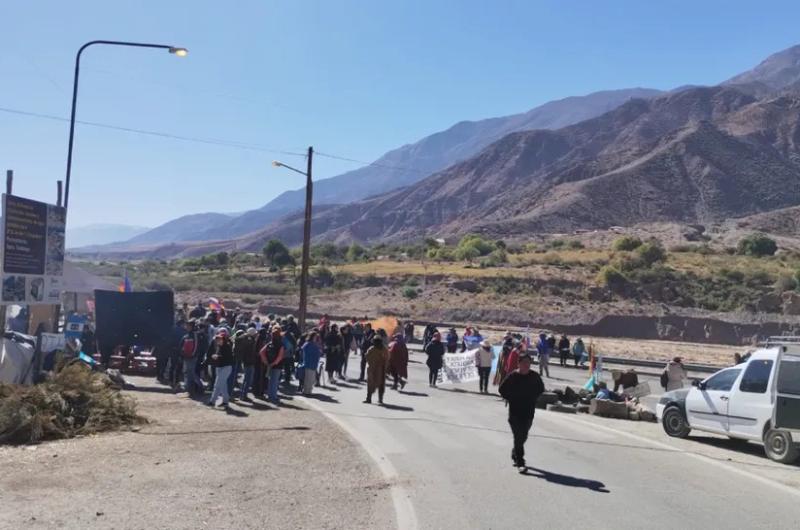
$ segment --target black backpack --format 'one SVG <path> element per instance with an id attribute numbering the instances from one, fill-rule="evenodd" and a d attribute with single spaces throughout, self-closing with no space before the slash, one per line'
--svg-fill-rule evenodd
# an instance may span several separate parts
<path id="1" fill-rule="evenodd" d="M 660 378 L 660 382 L 661 386 L 665 389 L 667 388 L 669 380 L 669 376 L 666 370 L 661 374 Z"/>

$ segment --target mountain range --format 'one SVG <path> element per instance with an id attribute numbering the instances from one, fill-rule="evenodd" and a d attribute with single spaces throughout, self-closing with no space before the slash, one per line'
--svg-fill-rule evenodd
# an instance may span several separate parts
<path id="1" fill-rule="evenodd" d="M 645 89 L 605 92 L 551 102 L 524 114 L 475 122 L 466 122 L 386 154 L 376 164 L 327 180 L 343 183 L 371 182 L 386 178 L 402 187 L 340 208 L 315 208 L 314 235 L 317 239 L 348 241 L 404 240 L 430 234 L 445 236 L 474 231 L 502 237 L 658 221 L 689 223 L 705 223 L 800 205 L 800 45 L 769 57 L 759 65 L 715 87 L 689 87 L 665 93 Z M 292 245 L 300 240 L 301 214 L 291 213 L 279 221 L 225 244 L 228 237 L 217 231 L 213 247 L 258 250 L 268 238 L 277 237 Z M 200 254 L 209 244 L 171 246 L 180 254 Z M 384 166 L 421 168 L 434 174 L 415 181 L 411 173 Z M 316 204 L 341 201 L 338 197 L 315 193 Z"/>
<path id="2" fill-rule="evenodd" d="M 66 235 L 66 242 L 69 248 L 73 248 L 82 247 L 90 245 L 99 245 L 125 241 L 151 230 L 148 227 L 119 224 L 107 224 L 97 223 L 68 229 Z"/>

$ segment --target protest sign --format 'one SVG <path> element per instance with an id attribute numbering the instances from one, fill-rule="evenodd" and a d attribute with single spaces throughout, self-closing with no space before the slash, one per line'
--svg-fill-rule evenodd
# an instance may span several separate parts
<path id="1" fill-rule="evenodd" d="M 445 354 L 443 361 L 443 368 L 439 373 L 438 383 L 460 383 L 473 381 L 477 381 L 479 378 L 475 362 L 477 350 L 473 350 L 462 353 Z"/>
<path id="2" fill-rule="evenodd" d="M 3 304 L 15 303 L 32 305 L 37 304 L 57 304 L 60 300 L 60 289 L 63 267 L 65 244 L 65 208 L 10 195 L 4 195 L 2 205 L 3 212 L 2 277 L 2 294 L 1 299 Z"/>

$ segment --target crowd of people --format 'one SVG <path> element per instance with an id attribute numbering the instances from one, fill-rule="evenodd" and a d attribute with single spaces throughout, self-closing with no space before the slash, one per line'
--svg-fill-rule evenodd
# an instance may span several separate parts
<path id="1" fill-rule="evenodd" d="M 263 319 L 254 313 L 226 310 L 222 307 L 208 308 L 199 303 L 192 309 L 185 304 L 176 311 L 175 328 L 169 347 L 156 350 L 156 377 L 160 382 L 199 399 L 210 393 L 207 405 L 228 407 L 231 401 L 261 399 L 280 405 L 280 390 L 310 395 L 315 386 L 326 384 L 335 385 L 348 381 L 348 364 L 352 353 L 360 358 L 358 381 L 366 383 L 367 390 L 366 403 L 370 403 L 377 390 L 379 404 L 383 403 L 387 377 L 394 389 L 404 389 L 408 378 L 408 350 L 405 340 L 413 340 L 414 324 L 409 322 L 395 330 L 375 329 L 367 318 L 354 318 L 340 325 L 334 323 L 324 314 L 313 328 L 303 333 L 292 314 L 280 318 L 272 313 Z"/>

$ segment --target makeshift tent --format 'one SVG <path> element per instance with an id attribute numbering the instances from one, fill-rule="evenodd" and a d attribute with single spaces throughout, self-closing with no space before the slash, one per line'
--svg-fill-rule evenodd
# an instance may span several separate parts
<path id="1" fill-rule="evenodd" d="M 115 290 L 116 286 L 111 282 L 87 272 L 70 262 L 65 261 L 64 264 L 62 283 L 62 305 L 65 313 L 72 311 L 84 314 L 87 313 L 87 300 L 94 300 L 94 290 Z"/>
<path id="2" fill-rule="evenodd" d="M 33 337 L 27 336 L 12 332 L 7 332 L 0 340 L 0 383 L 13 384 L 30 384 L 33 380 L 33 366 L 35 349 Z"/>

